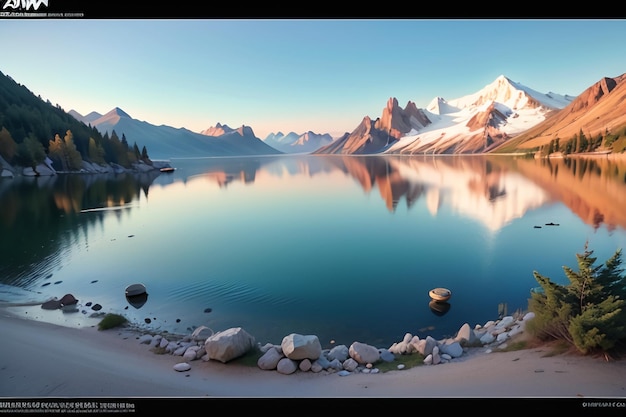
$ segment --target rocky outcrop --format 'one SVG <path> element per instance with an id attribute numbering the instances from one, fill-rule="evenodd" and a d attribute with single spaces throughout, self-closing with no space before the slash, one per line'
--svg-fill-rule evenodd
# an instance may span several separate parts
<path id="1" fill-rule="evenodd" d="M 318 149 L 314 154 L 375 154 L 383 151 L 410 132 L 418 130 L 432 123 L 423 111 L 417 108 L 415 104 L 409 101 L 404 109 L 400 107 L 396 98 L 390 98 L 380 118 L 373 120 L 367 115 L 353 132 L 345 135 L 331 143 Z"/>
<path id="2" fill-rule="evenodd" d="M 148 164 L 142 161 L 133 164 L 129 169 L 115 163 L 102 164 L 96 164 L 82 160 L 81 169 L 77 171 L 60 171 L 55 169 L 51 160 L 47 158 L 45 161 L 33 167 L 14 167 L 9 165 L 4 161 L 0 161 L 0 176 L 11 178 L 15 176 L 20 175 L 27 177 L 44 176 L 54 176 L 58 174 L 108 174 L 131 173 L 142 173 L 159 170 L 163 168 L 172 167 L 168 161 L 152 161 L 152 164 Z"/>
<path id="3" fill-rule="evenodd" d="M 396 140 L 399 139 L 412 130 L 418 130 L 432 123 L 425 114 L 417 108 L 414 102 L 409 101 L 403 110 L 400 106 L 396 98 L 390 98 L 388 101 L 381 118 L 376 121 L 375 128 L 387 133 Z"/>

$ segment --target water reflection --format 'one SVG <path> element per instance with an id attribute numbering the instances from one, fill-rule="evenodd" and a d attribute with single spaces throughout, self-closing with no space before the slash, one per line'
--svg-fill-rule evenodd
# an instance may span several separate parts
<path id="1" fill-rule="evenodd" d="M 597 229 L 603 225 L 610 230 L 626 228 L 626 211 L 622 209 L 626 206 L 626 158 L 620 159 L 615 159 L 608 157 L 591 157 L 587 158 L 564 158 L 533 160 L 517 160 L 516 169 L 523 175 L 537 184 L 549 194 L 552 200 L 562 202 L 583 221 Z"/>
<path id="2" fill-rule="evenodd" d="M 142 174 L 126 174 L 60 175 L 49 177 L 18 177 L 11 179 L 0 179 L 0 251 L 3 255 L 0 264 L 0 275 L 4 284 L 26 286 L 32 281 L 47 275 L 56 268 L 63 252 L 87 226 L 102 222 L 105 213 L 95 213 L 91 216 L 80 216 L 82 211 L 121 207 L 128 207 L 142 196 L 147 197 L 150 186 L 159 173 L 144 173 Z"/>
<path id="3" fill-rule="evenodd" d="M 162 326 L 206 325 L 208 319 L 215 330 L 241 324 L 264 341 L 278 341 L 288 332 L 326 333 L 325 341 L 351 331 L 354 338 L 383 336 L 385 344 L 417 328 L 453 333 L 466 319 L 473 325 L 525 307 L 530 287 L 537 286 L 532 276 L 533 268 L 558 280 L 562 265 L 574 262 L 574 250 L 581 250 L 590 228 L 597 231 L 598 255 L 615 252 L 614 242 L 624 242 L 624 232 L 606 237 L 604 231 L 626 230 L 626 164 L 606 158 L 581 161 L 475 156 L 326 156 L 286 156 L 171 160 L 177 171 L 168 174 L 134 175 L 70 175 L 54 177 L 0 179 L 0 283 L 53 295 L 76 293 L 78 300 L 96 300 L 107 309 L 115 307 L 143 323 L 144 314 Z M 134 304 L 125 299 L 123 288 L 138 279 L 150 286 L 150 298 Z M 442 285 L 455 291 L 454 309 L 448 304 L 429 305 L 428 289 Z M 543 226 L 553 221 L 561 226 Z"/>
<path id="4" fill-rule="evenodd" d="M 180 162 L 185 166 L 166 178 L 169 183 L 193 181 L 199 178 L 214 182 L 223 188 L 236 181 L 251 184 L 263 173 L 272 176 L 313 176 L 324 173 L 341 172 L 353 178 L 367 194 L 376 189 L 389 212 L 395 212 L 401 201 L 410 209 L 418 201 L 423 199 L 434 217 L 444 203 L 451 205 L 457 212 L 480 221 L 491 230 L 496 231 L 513 220 L 538 207 L 559 202 L 566 205 L 587 224 L 597 228 L 604 225 L 610 230 L 626 227 L 626 212 L 622 209 L 626 203 L 626 159 L 612 159 L 605 156 L 591 159 L 577 158 L 539 159 L 498 156 L 425 156 L 421 157 L 385 156 L 303 156 L 305 157 L 215 158 Z"/>
<path id="5" fill-rule="evenodd" d="M 429 303 L 429 307 L 434 314 L 438 316 L 442 316 L 446 314 L 450 309 L 451 305 L 448 301 L 443 301 L 431 300 Z"/>
<path id="6" fill-rule="evenodd" d="M 174 160 L 173 165 L 180 165 L 174 173 L 163 176 L 158 173 L 105 175 L 61 175 L 54 177 L 20 177 L 0 180 L 0 250 L 11 263 L 1 262 L 0 269 L 4 284 L 18 282 L 25 276 L 33 277 L 32 270 L 45 259 L 67 246 L 67 241 L 87 224 L 102 222 L 105 211 L 112 210 L 118 217 L 149 195 L 149 187 L 154 183 L 164 187 L 177 183 L 201 180 L 213 182 L 223 189 L 236 182 L 253 184 L 260 178 L 294 176 L 312 177 L 321 174 L 341 173 L 353 179 L 365 193 L 377 192 L 389 212 L 395 212 L 401 202 L 410 210 L 418 201 L 423 201 L 432 215 L 436 216 L 442 205 L 447 204 L 460 214 L 476 219 L 492 231 L 496 231 L 513 220 L 536 208 L 558 202 L 564 204 L 586 224 L 596 228 L 604 226 L 609 230 L 626 228 L 626 162 L 601 156 L 591 159 L 540 159 L 476 156 L 472 157 L 332 156 L 305 156 L 301 157 L 259 157 Z M 56 265 L 39 268 L 38 275 L 44 275 Z M 87 211 L 103 211 L 87 217 L 78 215 Z"/>

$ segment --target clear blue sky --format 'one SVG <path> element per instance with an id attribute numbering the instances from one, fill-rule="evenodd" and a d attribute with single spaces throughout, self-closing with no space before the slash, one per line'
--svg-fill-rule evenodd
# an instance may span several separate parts
<path id="1" fill-rule="evenodd" d="M 68 111 L 73 109 L 84 115 L 92 111 L 103 114 L 118 106 L 134 118 L 154 124 L 186 128 L 197 132 L 220 123 L 235 128 L 244 125 L 252 127 L 257 137 L 264 139 L 270 132 L 303 133 L 309 130 L 336 135 L 353 130 L 365 116 L 379 117 L 389 97 L 396 97 L 403 108 L 409 100 L 424 109 L 437 95 L 449 101 L 476 92 L 502 75 L 542 93 L 553 92 L 576 96 L 603 77 L 613 77 L 626 73 L 626 20 L 301 20 L 297 19 L 261 20 L 25 20 L 8 19 L 0 21 L 0 71 L 35 93 Z"/>

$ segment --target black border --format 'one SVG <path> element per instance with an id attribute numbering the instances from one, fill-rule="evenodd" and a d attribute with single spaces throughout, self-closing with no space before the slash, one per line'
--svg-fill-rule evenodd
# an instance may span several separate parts
<path id="1" fill-rule="evenodd" d="M 545 8 L 534 8 L 527 5 L 515 7 L 523 14 L 517 16 L 503 15 L 500 6 L 489 3 L 466 2 L 457 4 L 439 11 L 433 10 L 436 3 L 429 6 L 418 3 L 406 5 L 399 3 L 371 7 L 365 3 L 347 4 L 340 8 L 336 3 L 324 2 L 307 3 L 295 2 L 288 3 L 270 2 L 200 2 L 193 0 L 172 2 L 162 1 L 155 1 L 143 3 L 115 0 L 48 0 L 48 6 L 41 4 L 35 12 L 32 7 L 28 10 L 17 9 L 6 7 L 7 3 L 18 4 L 23 0 L 0 0 L 0 12 L 27 12 L 25 16 L 7 16 L 9 17 L 34 18 L 134 19 L 300 19 L 307 18 L 358 19 L 548 19 L 580 19 L 615 18 L 610 16 L 593 16 L 586 11 L 576 15 L 576 8 L 558 15 L 532 15 L 532 8 L 536 11 Z M 26 0 L 35 3 L 43 0 Z"/>
<path id="2" fill-rule="evenodd" d="M 466 411 L 490 410 L 489 413 L 526 412 L 543 414 L 558 411 L 558 415 L 593 416 L 626 416 L 626 399 L 600 398 L 505 398 L 498 397 L 474 398 L 443 397 L 439 398 L 361 398 L 294 398 L 290 397 L 260 398 L 216 398 L 178 397 L 176 398 L 81 398 L 77 399 L 59 398 L 17 399 L 1 399 L 5 402 L 9 401 L 30 402 L 44 405 L 52 411 L 29 411 L 16 409 L 16 414 L 49 416 L 57 414 L 86 415 L 128 415 L 132 416 L 157 415 L 174 410 L 194 410 L 193 413 L 203 410 L 219 412 L 225 408 L 232 410 L 240 409 L 252 410 L 255 415 L 288 416 L 292 417 L 297 414 L 312 415 L 331 415 L 340 410 L 349 410 L 349 415 L 363 411 L 367 414 L 376 413 L 388 414 L 430 412 L 452 412 L 461 408 Z M 71 405 L 64 414 L 55 411 L 55 404 Z M 126 408 L 121 407 L 107 412 L 105 407 L 112 404 L 131 405 Z M 417 384 L 415 390 L 420 391 Z M 81 409 L 84 404 L 87 408 Z"/>

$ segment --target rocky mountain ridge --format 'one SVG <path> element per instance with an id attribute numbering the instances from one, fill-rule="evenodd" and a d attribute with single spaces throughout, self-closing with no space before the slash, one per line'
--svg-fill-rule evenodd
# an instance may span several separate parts
<path id="1" fill-rule="evenodd" d="M 418 109 L 413 102 L 408 102 L 404 109 L 399 106 L 397 100 L 393 97 L 389 99 L 381 117 L 374 120 L 366 116 L 355 130 L 315 153 L 322 154 L 369 154 L 373 153 L 396 154 L 471 154 L 488 152 L 511 137 L 539 123 L 570 103 L 573 97 L 552 93 L 542 94 L 523 85 L 512 81 L 504 76 L 499 76 L 496 80 L 477 92 L 457 99 L 447 101 L 441 97 L 436 97 L 426 109 Z"/>
<path id="2" fill-rule="evenodd" d="M 626 125 L 626 81 L 626 73 L 614 78 L 606 77 L 595 83 L 570 102 L 571 103 L 552 117 L 526 130 L 515 137 L 510 142 L 499 147 L 497 151 L 506 151 L 527 150 L 540 147 L 556 139 L 567 140 L 582 132 L 589 138 L 600 136 L 610 132 L 616 133 Z"/>
<path id="3" fill-rule="evenodd" d="M 135 128 L 127 128 L 129 116 L 118 108 L 102 116 L 94 112 L 80 119 L 100 129 L 129 129 L 134 136 L 155 138 L 148 146 L 158 157 L 161 153 L 179 156 L 182 147 L 187 148 L 184 156 L 196 156 L 203 152 L 210 152 L 214 155 L 233 155 L 234 150 L 225 148 L 224 142 L 229 138 L 247 138 L 242 155 L 293 153 L 362 155 L 371 154 L 466 154 L 487 153 L 507 149 L 507 144 L 515 145 L 516 153 L 536 147 L 537 143 L 545 143 L 547 135 L 555 136 L 554 132 L 537 133 L 560 120 L 558 131 L 572 136 L 582 128 L 581 121 L 588 127 L 591 123 L 590 116 L 584 115 L 594 103 L 611 95 L 624 77 L 605 78 L 577 97 L 550 92 L 543 94 L 501 75 L 478 92 L 451 100 L 436 96 L 425 109 L 420 109 L 410 100 L 403 109 L 394 97 L 389 98 L 379 118 L 365 116 L 353 131 L 334 139 L 328 134 L 321 134 L 310 131 L 300 134 L 292 132 L 285 135 L 281 132 L 269 134 L 264 140 L 256 138 L 252 129 L 243 125 L 238 130 L 219 123 L 198 133 L 164 126 L 155 127 L 161 132 L 151 131 L 151 136 L 145 133 L 148 129 L 145 122 L 135 121 Z M 595 125 L 601 124 L 605 127 L 626 125 L 626 117 L 618 98 L 611 105 L 601 106 L 594 109 Z M 202 142 L 217 138 L 222 139 L 219 146 L 210 147 Z M 172 140 L 172 134 L 180 138 Z"/>

